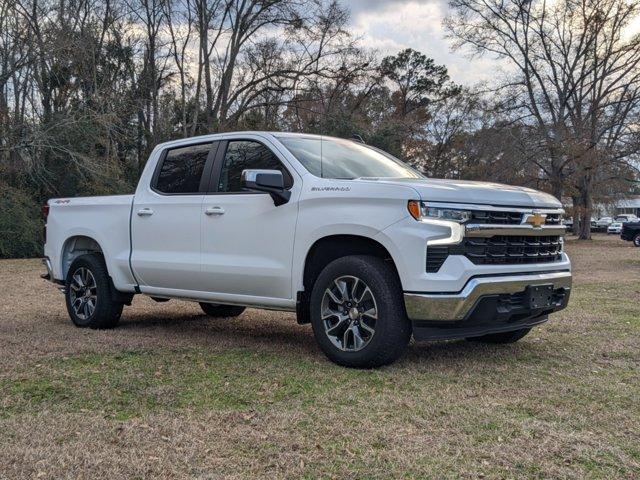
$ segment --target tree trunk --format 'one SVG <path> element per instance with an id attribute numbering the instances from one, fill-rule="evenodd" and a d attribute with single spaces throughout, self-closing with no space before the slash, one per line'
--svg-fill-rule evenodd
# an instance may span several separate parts
<path id="1" fill-rule="evenodd" d="M 571 229 L 572 233 L 577 236 L 579 235 L 579 227 L 581 220 L 579 214 L 580 209 L 579 208 L 579 199 L 577 195 L 572 195 L 572 213 L 573 223 Z"/>
<path id="2" fill-rule="evenodd" d="M 580 240 L 591 240 L 591 226 L 592 204 L 592 182 L 591 175 L 587 173 L 587 174 L 583 176 L 580 186 L 578 200 L 578 209 L 580 221 L 578 236 Z"/>
<path id="3" fill-rule="evenodd" d="M 552 195 L 556 197 L 558 200 L 562 202 L 562 198 L 564 186 L 563 185 L 563 180 L 560 175 L 558 175 L 551 179 Z"/>

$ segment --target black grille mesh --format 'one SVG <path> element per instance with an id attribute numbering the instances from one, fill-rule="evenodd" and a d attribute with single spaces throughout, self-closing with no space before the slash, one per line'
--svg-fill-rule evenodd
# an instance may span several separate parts
<path id="1" fill-rule="evenodd" d="M 503 225 L 508 224 L 520 224 L 522 219 L 522 213 L 518 212 L 509 212 L 487 211 L 472 211 L 469 223 L 486 224 L 499 224 Z"/>
<path id="2" fill-rule="evenodd" d="M 524 214 L 520 212 L 508 211 L 471 211 L 471 218 L 468 223 L 483 224 L 508 225 L 514 225 L 521 224 Z M 550 225 L 556 225 L 560 224 L 561 218 L 560 214 L 554 213 L 548 213 L 546 219 L 545 224 Z"/>
<path id="3" fill-rule="evenodd" d="M 561 237 L 557 236 L 495 236 L 488 238 L 465 238 L 461 244 L 446 246 L 428 246 L 427 253 L 426 271 L 432 273 L 437 272 L 449 255 L 464 255 L 475 264 L 482 265 L 513 265 L 555 262 L 561 259 L 562 245 Z"/>

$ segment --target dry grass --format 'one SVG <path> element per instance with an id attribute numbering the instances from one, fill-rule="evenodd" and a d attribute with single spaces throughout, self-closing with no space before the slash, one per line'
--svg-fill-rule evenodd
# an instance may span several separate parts
<path id="1" fill-rule="evenodd" d="M 640 474 L 640 283 L 640 251 L 617 239 L 600 236 L 588 244 L 567 242 L 577 277 L 570 307 L 514 346 L 485 346 L 462 341 L 412 344 L 407 355 L 392 367 L 367 372 L 342 369 L 326 361 L 314 344 L 310 328 L 297 326 L 292 315 L 252 310 L 233 320 L 207 320 L 196 305 L 184 302 L 157 303 L 140 297 L 126 310 L 119 328 L 110 332 L 74 329 L 66 315 L 60 293 L 37 277 L 41 269 L 37 260 L 0 261 L 0 478 L 318 478 L 524 478 L 638 478 Z"/>

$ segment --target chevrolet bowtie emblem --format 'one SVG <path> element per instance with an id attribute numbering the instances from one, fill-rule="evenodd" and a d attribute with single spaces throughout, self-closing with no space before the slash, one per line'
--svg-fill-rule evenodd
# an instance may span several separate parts
<path id="1" fill-rule="evenodd" d="M 543 214 L 535 212 L 535 213 L 530 214 L 529 213 L 524 222 L 538 228 L 542 226 L 546 223 L 546 214 Z"/>

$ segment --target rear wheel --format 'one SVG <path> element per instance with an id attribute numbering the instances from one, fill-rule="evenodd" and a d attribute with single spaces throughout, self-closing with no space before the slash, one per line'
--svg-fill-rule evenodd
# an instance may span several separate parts
<path id="1" fill-rule="evenodd" d="M 411 337 L 411 326 L 405 312 L 401 288 L 396 273 L 390 265 L 382 259 L 371 256 L 349 256 L 335 260 L 325 267 L 316 280 L 312 290 L 310 304 L 311 321 L 316 341 L 328 358 L 339 365 L 358 368 L 372 368 L 392 363 L 403 353 Z"/>
<path id="2" fill-rule="evenodd" d="M 102 256 L 98 254 L 88 254 L 81 256 L 74 260 L 69 269 L 66 280 L 66 291 L 65 296 L 67 309 L 71 319 L 76 326 L 83 328 L 105 329 L 116 326 L 122 313 L 123 303 L 114 301 L 112 293 L 110 279 Z"/>
<path id="3" fill-rule="evenodd" d="M 499 344 L 515 343 L 516 342 L 525 336 L 530 332 L 531 328 L 524 328 L 522 329 L 506 332 L 497 333 L 485 335 L 477 337 L 471 337 L 466 339 L 470 341 L 475 341 L 484 343 Z"/>
<path id="4" fill-rule="evenodd" d="M 200 302 L 199 304 L 205 314 L 209 316 L 219 318 L 232 317 L 236 317 L 243 313 L 246 307 L 238 306 L 224 305 Z"/>

